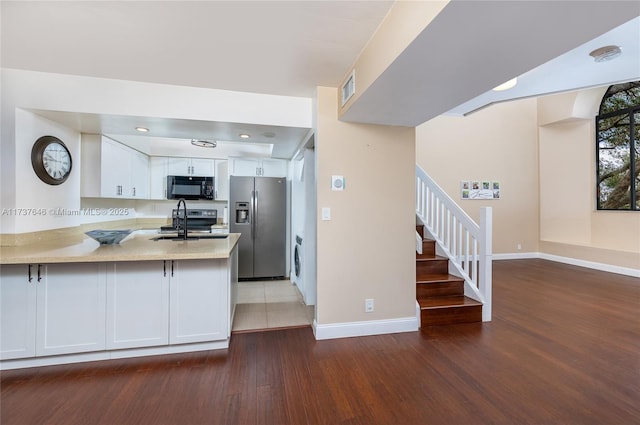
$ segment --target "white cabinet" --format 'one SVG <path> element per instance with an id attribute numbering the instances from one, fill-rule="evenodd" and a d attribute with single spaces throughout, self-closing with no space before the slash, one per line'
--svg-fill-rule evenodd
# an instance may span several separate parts
<path id="1" fill-rule="evenodd" d="M 167 196 L 166 189 L 168 171 L 167 173 L 168 157 L 156 157 L 154 156 L 150 158 L 149 167 L 150 192 L 149 194 L 150 199 L 159 200 L 166 200 Z"/>
<path id="2" fill-rule="evenodd" d="M 207 341 L 222 340 L 227 338 L 229 300 L 228 295 L 228 277 L 227 260 L 187 260 L 173 261 L 170 282 L 170 333 L 169 340 L 170 344 L 189 343 Z"/>
<path id="3" fill-rule="evenodd" d="M 127 262 L 109 263 L 107 271 L 107 298 L 106 349 L 117 349 L 163 345 L 168 344 L 169 293 L 168 280 L 165 261 L 147 261 L 143 262 Z"/>
<path id="4" fill-rule="evenodd" d="M 213 159 L 191 158 L 179 158 L 169 157 L 168 162 L 167 175 L 190 176 L 196 176 L 213 177 L 214 175 L 215 162 Z"/>
<path id="5" fill-rule="evenodd" d="M 149 199 L 149 157 L 137 151 L 132 151 L 130 159 L 131 169 L 130 182 L 130 197 L 136 199 Z"/>
<path id="6" fill-rule="evenodd" d="M 94 263 L 77 264 L 21 265 L 3 266 L 0 277 L 2 333 L 0 337 L 0 347 L 2 359 L 33 357 L 105 350 L 105 277 L 103 265 Z"/>
<path id="7" fill-rule="evenodd" d="M 229 184 L 228 161 L 226 160 L 215 160 L 215 199 L 225 201 L 229 199 Z"/>
<path id="8" fill-rule="evenodd" d="M 149 160 L 148 156 L 104 136 L 94 135 L 83 135 L 82 140 L 81 185 L 81 196 L 86 197 L 120 198 L 133 199 L 148 199 L 149 185 Z"/>
<path id="9" fill-rule="evenodd" d="M 275 177 L 287 177 L 287 161 L 278 159 L 255 159 L 233 158 L 230 159 L 231 167 L 230 175 L 241 176 L 252 176 Z"/>
<path id="10" fill-rule="evenodd" d="M 40 356 L 105 350 L 105 287 L 104 264 L 96 263 L 81 263 L 79 264 L 59 264 L 39 265 L 41 280 L 37 285 L 36 342 L 36 355 Z"/>
<path id="11" fill-rule="evenodd" d="M 34 270 L 32 265 L 2 265 L 0 273 L 0 359 L 9 359 L 31 357 L 35 356 L 36 312 L 36 286 L 34 278 L 30 283 L 28 278 L 29 270 Z"/>

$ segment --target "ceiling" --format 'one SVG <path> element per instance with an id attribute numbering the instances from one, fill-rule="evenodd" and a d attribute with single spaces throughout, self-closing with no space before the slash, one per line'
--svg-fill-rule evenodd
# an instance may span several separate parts
<path id="1" fill-rule="evenodd" d="M 392 6 L 393 1 L 166 1 L 116 2 L 86 1 L 68 2 L 0 1 L 2 46 L 1 59 L 2 67 L 57 73 L 291 96 L 312 97 L 317 86 L 338 86 Z M 496 101 L 604 84 L 640 77 L 639 34 L 637 19 L 610 34 L 611 38 L 592 40 L 640 15 L 640 2 L 577 1 L 541 2 L 451 1 L 440 14 L 355 103 L 343 118 L 352 121 L 414 126 L 442 113 L 464 114 Z M 237 134 L 277 132 L 278 137 L 252 139 L 253 143 L 274 145 L 272 155 L 289 159 L 309 129 L 251 128 L 244 124 L 218 123 L 135 116 L 163 129 L 161 137 L 188 140 L 192 138 L 213 138 L 238 143 Z M 36 112 L 84 132 L 111 133 L 141 144 L 126 117 L 48 111 Z M 602 42 L 623 45 L 623 57 L 588 72 L 585 51 Z M 522 76 L 517 88 L 496 96 L 489 89 L 515 76 Z M 623 59 L 632 71 L 618 72 Z M 592 79 L 575 78 L 590 74 Z"/>

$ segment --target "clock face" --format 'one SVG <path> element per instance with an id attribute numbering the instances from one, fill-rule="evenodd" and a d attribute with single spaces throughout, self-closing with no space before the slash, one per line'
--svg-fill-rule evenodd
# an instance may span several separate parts
<path id="1" fill-rule="evenodd" d="M 72 160 L 71 155 L 65 144 L 59 139 L 53 136 L 43 136 L 36 141 L 32 149 L 31 160 L 34 171 L 39 178 L 44 182 L 51 185 L 58 185 L 63 183 L 69 177 L 72 167 Z"/>
<path id="2" fill-rule="evenodd" d="M 43 156 L 43 163 L 45 171 L 53 178 L 58 180 L 63 178 L 71 169 L 71 158 L 67 149 L 59 143 L 53 142 L 44 149 Z"/>

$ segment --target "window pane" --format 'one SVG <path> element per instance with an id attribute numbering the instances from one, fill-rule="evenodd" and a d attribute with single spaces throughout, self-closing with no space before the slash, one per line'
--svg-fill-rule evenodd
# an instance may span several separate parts
<path id="1" fill-rule="evenodd" d="M 630 114 L 624 114 L 598 120 L 598 144 L 599 148 L 598 169 L 598 208 L 605 209 L 631 209 L 631 194 L 630 190 L 631 182 L 630 157 Z"/>
<path id="2" fill-rule="evenodd" d="M 636 170 L 635 174 L 636 178 L 636 210 L 640 210 L 640 110 L 633 115 L 634 130 L 633 135 L 634 142 L 633 153 L 636 159 Z"/>

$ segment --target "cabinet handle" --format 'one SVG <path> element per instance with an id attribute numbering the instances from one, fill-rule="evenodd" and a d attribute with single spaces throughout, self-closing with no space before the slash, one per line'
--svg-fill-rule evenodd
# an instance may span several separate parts
<path id="1" fill-rule="evenodd" d="M 166 260 L 163 260 L 163 276 L 165 277 L 167 276 L 166 269 Z"/>
<path id="2" fill-rule="evenodd" d="M 41 276 L 41 266 L 43 265 L 39 264 L 38 263 L 37 278 L 37 282 L 41 282 L 42 277 Z"/>
<path id="3" fill-rule="evenodd" d="M 175 276 L 174 275 L 174 262 L 172 259 L 171 264 L 171 277 Z"/>
<path id="4" fill-rule="evenodd" d="M 136 189 L 137 188 L 133 187 L 132 192 L 132 196 L 136 196 Z"/>
<path id="5" fill-rule="evenodd" d="M 31 269 L 32 265 L 30 263 L 28 266 L 28 282 L 31 283 L 33 279 L 32 272 L 31 274 Z"/>

